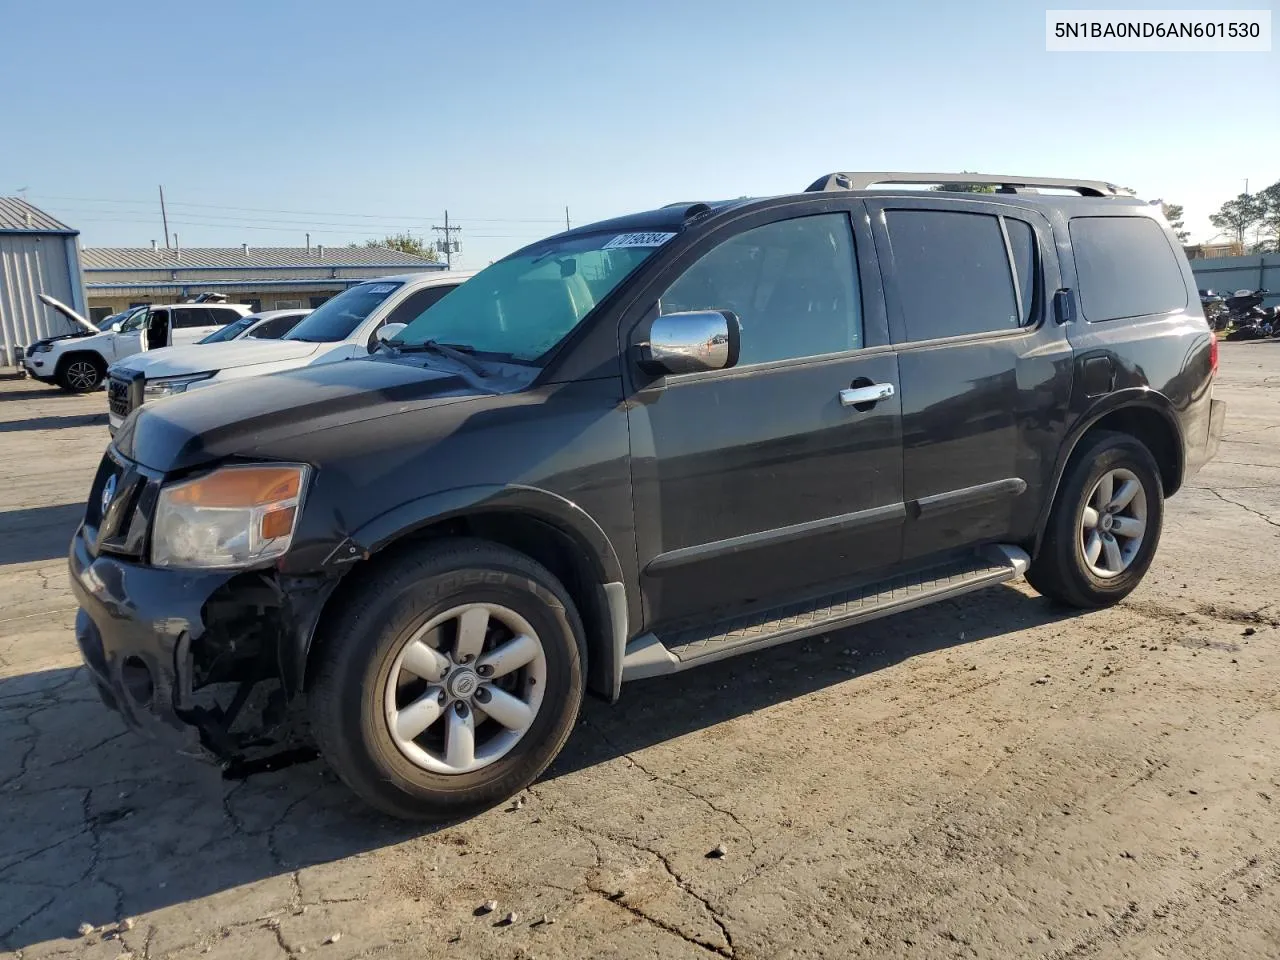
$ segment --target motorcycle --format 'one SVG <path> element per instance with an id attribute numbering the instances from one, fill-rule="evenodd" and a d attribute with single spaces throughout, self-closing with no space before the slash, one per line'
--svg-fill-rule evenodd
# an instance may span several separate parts
<path id="1" fill-rule="evenodd" d="M 1271 293 L 1265 289 L 1239 290 L 1227 297 L 1225 303 L 1229 322 L 1237 327 L 1271 322 L 1274 314 L 1273 310 L 1262 307 L 1263 300 Z"/>
<path id="2" fill-rule="evenodd" d="M 1225 330 L 1228 324 L 1226 301 L 1226 297 L 1211 290 L 1200 289 L 1199 295 L 1205 317 L 1211 329 L 1216 331 Z"/>

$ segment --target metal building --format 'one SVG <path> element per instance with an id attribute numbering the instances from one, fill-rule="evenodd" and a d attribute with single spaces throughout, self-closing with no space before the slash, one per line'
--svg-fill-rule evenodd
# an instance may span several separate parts
<path id="1" fill-rule="evenodd" d="M 362 280 L 396 274 L 444 270 L 445 264 L 383 247 L 251 247 L 246 244 L 230 248 L 179 247 L 125 248 L 84 248 L 83 255 L 84 276 L 90 319 L 95 321 L 139 303 L 172 303 L 203 293 L 223 293 L 233 302 L 247 303 L 256 310 L 315 307 L 331 296 Z"/>
<path id="2" fill-rule="evenodd" d="M 87 312 L 81 276 L 79 233 L 20 198 L 0 196 L 0 368 L 18 365 L 16 350 L 43 337 L 72 332 L 66 319 L 40 302 L 37 295 L 45 293 L 68 305 L 84 316 Z"/>

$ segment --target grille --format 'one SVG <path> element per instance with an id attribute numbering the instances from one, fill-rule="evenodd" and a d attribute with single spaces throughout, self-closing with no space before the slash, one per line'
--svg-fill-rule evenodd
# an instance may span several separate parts
<path id="1" fill-rule="evenodd" d="M 118 374 L 111 375 L 108 386 L 108 395 L 109 407 L 112 414 L 122 417 L 127 416 L 130 412 L 130 405 L 129 388 L 133 376 L 132 372 L 125 371 Z"/>

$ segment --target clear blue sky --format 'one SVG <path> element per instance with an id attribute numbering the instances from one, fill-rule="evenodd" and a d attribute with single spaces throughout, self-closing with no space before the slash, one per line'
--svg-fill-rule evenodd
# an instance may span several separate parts
<path id="1" fill-rule="evenodd" d="M 81 229 L 85 246 L 163 243 L 155 186 L 165 185 L 171 225 L 185 245 L 300 245 L 308 228 L 315 243 L 338 244 L 404 229 L 426 234 L 447 208 L 464 229 L 462 265 L 477 266 L 558 228 L 567 204 L 575 224 L 674 201 L 789 192 L 834 169 L 963 169 L 1108 179 L 1185 206 L 1196 239 L 1211 235 L 1206 215 L 1232 195 L 1280 180 L 1280 54 L 1049 54 L 1044 51 L 1044 5 L 1024 2 L 894 3 L 686 0 L 434 3 L 286 2 L 126 3 L 10 3 L 3 16 L 6 51 L 0 61 L 0 195 L 26 186 L 30 200 Z"/>

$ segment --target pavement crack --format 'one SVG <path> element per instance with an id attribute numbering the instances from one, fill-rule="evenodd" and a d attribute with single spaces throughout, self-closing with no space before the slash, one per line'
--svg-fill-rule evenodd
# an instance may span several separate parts
<path id="1" fill-rule="evenodd" d="M 632 766 L 642 772 L 652 780 L 659 782 L 684 793 L 705 806 L 712 811 L 728 818 L 744 833 L 750 845 L 750 856 L 757 854 L 758 847 L 753 832 L 733 810 L 721 806 L 686 785 L 651 770 L 633 755 L 620 749 L 598 725 L 587 722 L 594 729 L 606 745 Z"/>
<path id="2" fill-rule="evenodd" d="M 56 896 L 52 894 L 38 906 L 7 929 L 0 933 L 0 943 L 7 943 L 10 937 L 25 924 L 55 902 Z"/>
<path id="3" fill-rule="evenodd" d="M 712 917 L 726 936 L 726 941 L 730 944 L 727 948 L 716 945 L 686 933 L 673 924 L 654 916 L 626 901 L 623 893 L 611 892 L 594 885 L 588 885 L 591 891 L 635 917 L 672 935 L 691 945 L 715 955 L 730 958 L 734 957 L 734 951 L 724 926 L 713 913 Z"/>
<path id="4" fill-rule="evenodd" d="M 1225 496 L 1216 489 L 1206 487 L 1207 492 L 1211 493 L 1223 502 L 1234 505 L 1256 516 L 1272 526 L 1280 527 L 1280 522 L 1261 512 L 1243 503 Z"/>
<path id="5" fill-rule="evenodd" d="M 88 830 L 87 826 L 53 842 L 37 848 L 24 854 L 0 867 L 0 875 L 6 874 L 10 870 L 64 844 L 84 835 Z"/>

